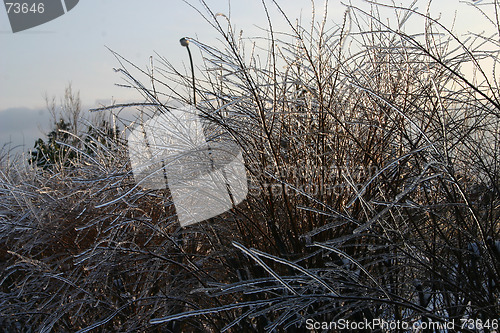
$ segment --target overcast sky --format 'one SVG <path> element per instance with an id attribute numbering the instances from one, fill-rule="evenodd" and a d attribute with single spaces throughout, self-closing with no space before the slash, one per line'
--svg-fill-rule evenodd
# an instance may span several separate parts
<path id="1" fill-rule="evenodd" d="M 157 52 L 181 69 L 186 60 L 186 51 L 179 45 L 179 39 L 184 36 L 194 36 L 210 45 L 218 36 L 194 9 L 181 0 L 81 0 L 76 7 L 64 15 L 40 26 L 22 32 L 12 33 L 5 9 L 0 9 L 0 146 L 9 140 L 16 144 L 23 144 L 30 149 L 35 139 L 41 136 L 40 130 L 48 131 L 48 113 L 45 109 L 45 94 L 62 98 L 66 86 L 71 82 L 74 90 L 79 92 L 85 108 L 95 107 L 112 99 L 119 103 L 138 99 L 137 95 L 114 85 L 122 82 L 120 76 L 112 70 L 119 64 L 106 47 L 112 49 L 143 68 L 149 64 L 149 57 Z M 461 34 L 469 30 L 481 32 L 480 16 L 467 5 L 473 1 L 439 0 L 432 5 L 431 12 L 436 18 L 439 14 L 450 23 L 456 11 L 457 17 L 457 28 Z M 232 0 L 231 5 L 231 19 L 246 36 L 257 34 L 256 25 L 264 27 L 266 23 L 261 0 Z M 292 19 L 301 15 L 306 18 L 310 17 L 311 0 L 286 1 L 279 1 Z M 328 7 L 330 21 L 340 23 L 344 9 L 340 2 L 331 0 Z M 206 0 L 212 11 L 229 15 L 228 0 Z M 316 1 L 317 11 L 321 11 L 324 1 Z M 279 15 L 274 10 L 273 14 L 279 29 Z M 202 8 L 197 0 L 190 0 L 195 7 Z M 367 6 L 361 1 L 351 0 L 356 4 Z M 413 1 L 397 1 L 405 5 Z M 419 8 L 424 11 L 426 1 Z"/>

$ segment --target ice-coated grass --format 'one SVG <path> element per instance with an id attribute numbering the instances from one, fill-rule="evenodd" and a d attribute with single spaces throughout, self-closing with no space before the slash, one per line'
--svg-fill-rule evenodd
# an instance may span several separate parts
<path id="1" fill-rule="evenodd" d="M 12 163 L 6 154 L 0 154 L 0 325 L 10 331 L 109 331 L 208 332 L 303 331 L 305 319 L 329 322 L 343 318 L 353 321 L 377 319 L 413 322 L 431 321 L 460 323 L 460 318 L 498 319 L 500 278 L 499 227 L 499 126 L 500 108 L 497 66 L 500 36 L 473 35 L 469 40 L 455 34 L 428 15 L 413 9 L 373 3 L 371 12 L 347 5 L 344 22 L 331 26 L 327 18 L 305 28 L 288 17 L 288 31 L 274 31 L 270 16 L 268 29 L 255 45 L 235 33 L 231 26 L 202 2 L 198 12 L 214 27 L 225 47 L 217 49 L 191 38 L 191 47 L 198 47 L 204 62 L 197 64 L 197 107 L 202 116 L 207 140 L 236 142 L 243 151 L 250 190 L 246 200 L 221 216 L 184 228 L 179 227 L 169 189 L 148 190 L 135 183 L 127 154 L 126 139 L 130 124 L 121 121 L 119 104 L 96 112 L 113 111 L 119 128 L 96 125 L 92 131 L 80 131 L 61 144 L 75 154 L 46 169 Z M 161 55 L 144 70 L 118 55 L 119 73 L 145 100 L 134 105 L 142 113 L 136 124 L 168 109 L 169 103 L 190 104 L 191 74 L 175 68 Z M 376 14 L 379 6 L 393 8 L 398 23 L 390 27 Z M 479 6 L 498 32 L 497 3 Z M 421 34 L 406 34 L 404 29 L 416 20 L 426 24 Z M 273 1 L 264 4 L 264 15 L 271 5 L 283 13 Z"/>

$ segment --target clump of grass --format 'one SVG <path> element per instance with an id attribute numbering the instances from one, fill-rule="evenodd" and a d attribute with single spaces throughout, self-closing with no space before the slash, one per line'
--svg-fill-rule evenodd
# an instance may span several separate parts
<path id="1" fill-rule="evenodd" d="M 495 67 L 491 76 L 482 64 L 498 62 L 498 37 L 477 36 L 466 42 L 428 15 L 409 8 L 392 7 L 398 20 L 394 28 L 383 22 L 377 14 L 380 5 L 374 4 L 370 12 L 350 5 L 341 25 L 329 27 L 327 17 L 308 28 L 292 23 L 277 4 L 273 3 L 290 27 L 285 33 L 275 31 L 270 17 L 263 50 L 245 53 L 249 45 L 203 2 L 202 15 L 220 35 L 225 48 L 216 49 L 190 38 L 202 53 L 204 64 L 196 79 L 198 108 L 204 119 L 208 140 L 233 140 L 242 148 L 251 189 L 246 201 L 214 219 L 181 230 L 177 225 L 169 190 L 146 190 L 134 183 L 126 152 L 126 133 L 99 129 L 78 135 L 69 145 L 76 156 L 71 165 L 59 164 L 48 170 L 3 167 L 0 182 L 2 279 L 1 324 L 13 329 L 36 330 L 207 331 L 300 331 L 307 319 L 329 322 L 342 318 L 357 321 L 379 318 L 387 321 L 460 323 L 460 319 L 498 319 L 500 278 L 498 120 L 500 113 Z M 166 102 L 189 103 L 188 94 L 175 94 L 179 85 L 191 92 L 191 76 L 182 74 L 161 56 L 157 61 L 161 66 L 143 70 L 117 55 L 121 73 L 147 100 L 136 105 L 144 119 L 169 110 Z M 425 24 L 425 33 L 416 35 L 405 34 L 405 26 L 420 18 Z M 470 76 L 463 71 L 466 66 L 475 68 Z"/>

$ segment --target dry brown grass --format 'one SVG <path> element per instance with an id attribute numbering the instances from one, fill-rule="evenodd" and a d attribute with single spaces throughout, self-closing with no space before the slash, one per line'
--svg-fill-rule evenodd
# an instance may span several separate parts
<path id="1" fill-rule="evenodd" d="M 241 40 L 206 7 L 203 13 L 225 42 L 225 50 L 217 50 L 192 39 L 205 59 L 202 73 L 197 75 L 198 106 L 206 120 L 207 136 L 214 140 L 232 139 L 242 147 L 251 191 L 245 201 L 222 216 L 185 228 L 179 228 L 168 190 L 144 190 L 134 183 L 126 152 L 125 131 L 112 138 L 104 131 L 71 144 L 77 155 L 70 166 L 55 165 L 47 170 L 18 166 L 3 158 L 0 176 L 0 323 L 10 331 L 192 331 L 303 331 L 306 318 L 328 322 L 341 318 L 359 320 L 448 321 L 461 318 L 498 319 L 500 274 L 498 120 L 500 113 L 497 83 L 481 72 L 484 59 L 497 63 L 498 39 L 481 36 L 466 45 L 431 18 L 407 8 L 394 9 L 404 17 L 425 19 L 428 29 L 423 35 L 411 36 L 383 24 L 375 14 L 351 6 L 343 24 L 330 30 L 323 21 L 313 30 L 290 24 L 291 44 L 271 29 L 267 35 L 267 60 L 243 56 Z M 181 74 L 161 56 L 153 76 L 118 56 L 124 77 L 147 98 L 143 111 L 150 116 L 164 107 L 161 93 L 172 95 L 176 84 L 190 88 L 190 76 Z M 472 80 L 462 73 L 462 66 L 472 63 L 478 75 Z M 140 77 L 156 86 L 150 89 L 139 84 Z M 169 96 L 185 104 L 189 100 L 185 96 Z M 93 150 L 82 149 L 91 142 Z"/>

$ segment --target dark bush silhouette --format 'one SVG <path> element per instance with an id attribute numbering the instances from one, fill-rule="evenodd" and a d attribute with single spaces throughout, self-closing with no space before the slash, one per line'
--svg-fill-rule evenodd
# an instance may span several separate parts
<path id="1" fill-rule="evenodd" d="M 199 47 L 204 63 L 196 78 L 198 107 L 203 116 L 207 139 L 214 140 L 232 139 L 243 149 L 250 190 L 247 199 L 228 213 L 186 228 L 179 228 L 169 190 L 146 190 L 135 184 L 127 157 L 126 124 L 121 132 L 95 129 L 76 135 L 76 142 L 66 145 L 73 155 L 69 167 L 59 157 L 50 161 L 58 168 L 19 167 L 4 159 L 0 176 L 0 315 L 0 324 L 12 331 L 110 331 L 207 332 L 304 331 L 308 320 L 321 322 L 379 320 L 434 325 L 455 322 L 455 331 L 474 331 L 474 327 L 460 327 L 462 319 L 488 324 L 484 331 L 493 331 L 500 312 L 499 296 L 500 274 L 498 121 L 500 108 L 497 83 L 485 68 L 487 61 L 498 63 L 498 35 L 491 38 L 479 35 L 465 42 L 428 15 L 411 8 L 394 7 L 398 21 L 393 28 L 378 17 L 375 4 L 370 13 L 350 5 L 341 26 L 328 27 L 326 18 L 312 27 L 296 25 L 283 14 L 290 27 L 285 35 L 275 31 L 270 17 L 264 51 L 249 52 L 243 39 L 233 31 L 232 25 L 203 3 L 200 12 L 219 34 L 224 44 L 219 50 L 190 38 L 191 45 Z M 189 96 L 177 93 L 179 84 L 191 92 L 191 76 L 180 73 L 163 56 L 156 60 L 160 65 L 145 71 L 116 54 L 122 76 L 147 99 L 135 105 L 139 111 L 138 123 L 170 108 L 165 101 L 189 104 Z M 423 35 L 406 34 L 403 28 L 421 19 L 427 28 Z M 118 109 L 124 105 L 113 105 L 99 111 Z M 473 66 L 473 74 L 466 74 L 465 66 Z"/>

